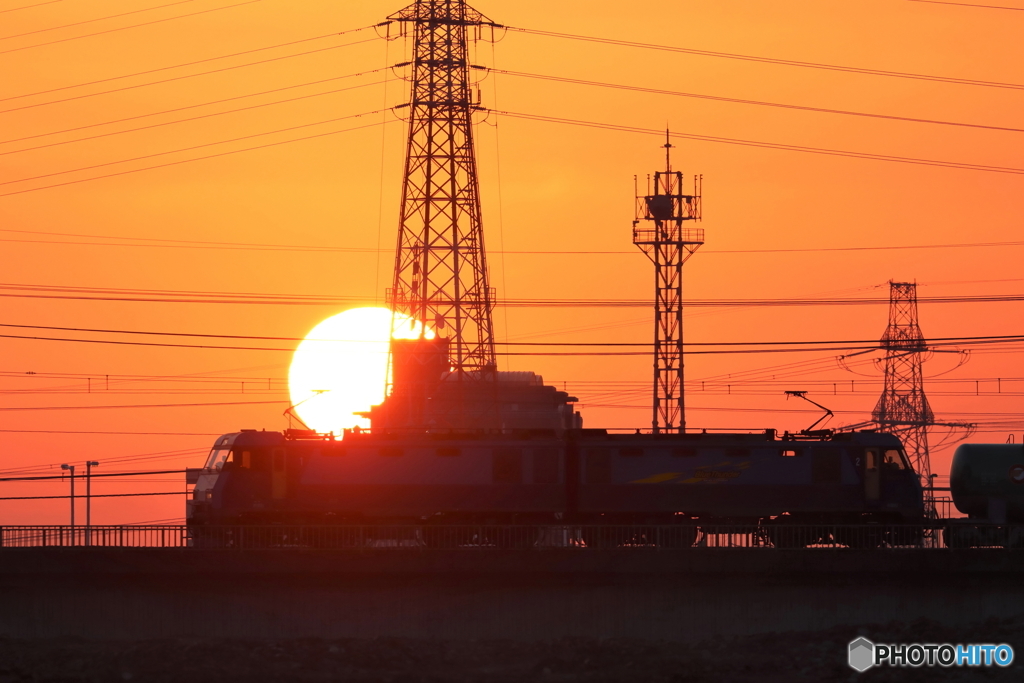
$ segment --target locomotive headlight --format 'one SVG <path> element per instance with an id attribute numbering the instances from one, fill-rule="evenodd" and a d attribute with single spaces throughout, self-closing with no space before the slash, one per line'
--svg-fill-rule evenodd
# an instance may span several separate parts
<path id="1" fill-rule="evenodd" d="M 289 372 L 290 398 L 295 411 L 304 423 L 316 431 L 340 433 L 344 428 L 369 427 L 369 421 L 354 414 L 366 411 L 383 400 L 387 377 L 388 345 L 393 315 L 387 308 L 367 307 L 348 310 L 326 319 L 313 328 L 295 350 Z M 400 313 L 395 320 L 395 338 L 417 338 L 420 326 Z M 428 328 L 424 337 L 432 338 L 436 335 Z"/>

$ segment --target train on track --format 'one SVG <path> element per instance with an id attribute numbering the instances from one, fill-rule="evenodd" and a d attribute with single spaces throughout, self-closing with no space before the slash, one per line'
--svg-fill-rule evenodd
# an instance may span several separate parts
<path id="1" fill-rule="evenodd" d="M 349 431 L 340 439 L 307 431 L 274 432 L 247 430 L 218 437 L 204 467 L 193 471 L 187 521 L 194 538 L 228 525 L 416 525 L 425 531 L 425 544 L 444 536 L 444 530 L 472 524 L 542 528 L 556 523 L 581 525 L 587 547 L 611 544 L 594 529 L 615 525 L 678 527 L 681 531 L 659 541 L 664 545 L 692 545 L 699 527 L 714 524 L 755 524 L 773 545 L 787 545 L 785 530 L 800 525 L 832 525 L 834 538 L 802 539 L 799 546 L 828 541 L 856 545 L 880 545 L 886 541 L 882 534 L 843 538 L 842 525 L 914 525 L 925 518 L 921 487 L 896 436 L 870 431 L 784 435 L 770 429 L 757 433 L 617 434 L 601 429 L 576 429 L 461 430 L 425 432 Z"/>

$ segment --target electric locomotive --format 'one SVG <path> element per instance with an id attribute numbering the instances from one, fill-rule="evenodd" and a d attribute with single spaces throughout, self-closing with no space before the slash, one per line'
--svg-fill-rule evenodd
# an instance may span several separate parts
<path id="1" fill-rule="evenodd" d="M 758 433 L 614 434 L 602 429 L 532 430 L 395 433 L 352 430 L 339 439 L 306 431 L 271 432 L 247 430 L 218 437 L 204 468 L 194 472 L 195 486 L 188 504 L 188 525 L 195 531 L 218 525 L 269 525 L 410 524 L 434 526 L 475 524 L 514 525 L 759 524 L 771 529 L 784 524 L 915 524 L 923 520 L 922 489 L 896 436 L 870 431 L 779 436 L 773 429 Z"/>

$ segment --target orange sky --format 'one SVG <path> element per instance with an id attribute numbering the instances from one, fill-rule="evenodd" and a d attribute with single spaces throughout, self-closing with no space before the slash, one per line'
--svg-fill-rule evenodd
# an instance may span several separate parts
<path id="1" fill-rule="evenodd" d="M 405 59 L 407 46 L 362 32 L 91 85 L 82 84 L 367 26 L 401 8 L 401 3 L 260 0 L 217 11 L 243 0 L 192 0 L 149 11 L 57 28 L 163 4 L 105 0 L 63 0 L 11 12 L 31 0 L 1 0 L 0 213 L 3 284 L 128 289 L 330 295 L 379 304 L 391 275 L 391 252 L 298 251 L 118 246 L 117 237 L 374 249 L 394 246 L 405 128 L 398 123 L 46 189 L 12 193 L 389 120 L 390 114 L 261 134 L 393 106 L 407 97 L 405 82 L 377 74 L 291 87 L 383 67 Z M 1020 247 L 729 254 L 714 251 L 978 243 L 1020 240 L 1021 175 L 901 164 L 693 141 L 677 141 L 676 166 L 704 176 L 706 246 L 686 266 L 687 297 L 700 298 L 885 296 L 887 279 L 917 279 L 922 296 L 1021 293 Z M 198 467 L 215 435 L 245 427 L 283 428 L 282 404 L 85 410 L 8 410 L 22 408 L 283 400 L 288 353 L 184 349 L 0 339 L 0 469 L 57 473 L 50 465 L 96 458 L 105 470 Z M 748 55 L 1019 84 L 1024 13 L 895 0 L 660 2 L 481 2 L 477 9 L 507 25 Z M 492 284 L 510 298 L 650 298 L 653 274 L 647 260 L 631 246 L 632 178 L 661 168 L 660 140 L 647 136 L 492 116 L 476 128 Z M 483 42 L 474 60 L 503 69 L 752 100 L 1019 128 L 1022 89 L 967 86 L 644 50 L 509 32 L 494 48 Z M 483 105 L 511 111 L 775 143 L 1019 168 L 1024 166 L 1024 133 L 863 118 L 490 76 L 482 83 Z M 882 386 L 870 365 L 853 375 L 820 353 L 691 357 L 687 375 L 691 380 L 822 358 L 818 372 L 793 375 L 790 384 L 690 392 L 690 426 L 801 429 L 817 416 L 784 399 L 783 389 L 805 389 L 838 412 L 837 423 L 865 420 Z M 0 298 L 0 323 L 24 325 L 297 337 L 340 308 Z M 688 314 L 687 341 L 877 339 L 886 325 L 885 305 L 826 308 L 696 309 Z M 649 361 L 646 357 L 515 358 L 507 367 L 534 370 L 580 397 L 588 426 L 648 426 Z M 928 386 L 932 405 L 940 419 L 1017 421 L 1024 374 L 1017 351 L 975 352 L 969 362 Z M 647 342 L 652 336 L 648 309 L 519 308 L 495 313 L 499 340 Z M 1021 303 L 922 305 L 921 325 L 931 337 L 1021 334 Z M 93 520 L 108 523 L 181 518 L 181 496 L 96 500 Z M 67 501 L 0 501 L 0 524 L 65 522 Z M 180 476 L 96 482 L 94 493 L 179 490 Z M 61 495 L 67 484 L 4 484 L 2 496 Z M 173 121 L 354 86 L 359 88 L 180 123 Z M 177 77 L 360 41 L 365 43 L 193 77 Z M 119 339 L 126 336 L 5 329 L 4 334 Z M 234 378 L 215 382 L 124 381 L 128 376 Z M 623 251 L 608 255 L 501 254 L 506 251 Z M 953 356 L 938 356 L 925 366 L 932 375 L 954 368 Z M 145 126 L 144 130 L 19 152 L 24 149 Z M 38 433 L 43 432 L 162 432 L 197 436 Z M 935 454 L 934 471 L 948 468 L 949 449 Z M 1006 440 L 1002 426 L 972 440 Z"/>

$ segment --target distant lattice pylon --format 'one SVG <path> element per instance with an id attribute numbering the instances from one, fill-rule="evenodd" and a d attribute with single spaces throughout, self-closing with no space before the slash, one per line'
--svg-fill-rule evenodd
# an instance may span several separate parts
<path id="1" fill-rule="evenodd" d="M 687 193 L 684 188 L 684 177 L 681 172 L 672 170 L 670 133 L 666 130 L 666 153 L 665 170 L 656 172 L 649 181 L 647 195 L 637 193 L 635 218 L 633 222 L 633 242 L 649 257 L 655 268 L 654 320 L 655 324 L 652 433 L 686 432 L 684 381 L 683 329 L 683 265 L 704 242 L 704 229 L 686 227 L 690 221 L 701 220 L 701 179 L 694 176 L 693 192 Z"/>
<path id="2" fill-rule="evenodd" d="M 901 438 L 912 466 L 921 478 L 924 486 L 931 486 L 931 471 L 927 427 L 935 424 L 934 415 L 925 395 L 922 369 L 923 355 L 929 350 L 918 322 L 916 283 L 890 282 L 890 302 L 888 326 L 881 340 L 881 347 L 885 352 L 884 388 L 871 417 L 882 430 L 896 434 Z"/>
<path id="3" fill-rule="evenodd" d="M 495 24 L 461 0 L 419 0 L 388 18 L 403 28 L 413 28 L 411 98 L 407 108 L 409 127 L 394 281 L 387 298 L 393 310 L 421 323 L 420 330 L 432 329 L 446 339 L 451 369 L 459 375 L 480 377 L 496 367 L 492 319 L 494 294 L 488 283 L 472 122 L 473 112 L 480 108 L 474 94 L 470 71 L 468 44 L 470 33 Z"/>

